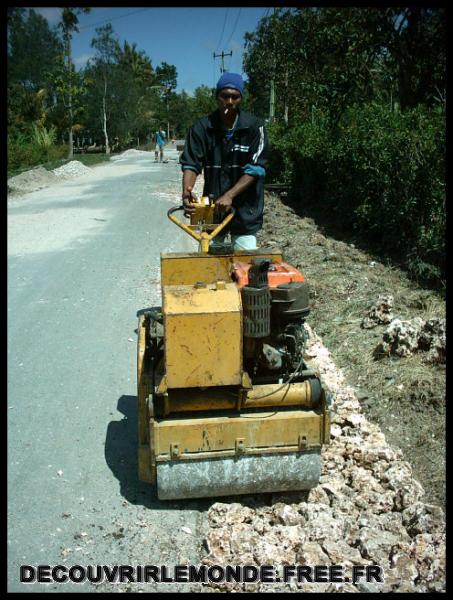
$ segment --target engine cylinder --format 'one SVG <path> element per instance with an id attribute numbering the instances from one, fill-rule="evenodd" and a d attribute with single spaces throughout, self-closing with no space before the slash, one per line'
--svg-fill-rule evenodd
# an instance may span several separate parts
<path id="1" fill-rule="evenodd" d="M 253 288 L 248 286 L 244 286 L 241 291 L 243 310 L 243 333 L 244 337 L 257 338 L 263 338 L 270 335 L 271 323 L 270 317 L 271 309 L 271 298 L 269 288 Z"/>
<path id="2" fill-rule="evenodd" d="M 271 296 L 269 287 L 267 274 L 270 265 L 270 261 L 266 259 L 256 259 L 252 261 L 249 273 L 249 285 L 244 286 L 241 291 L 244 319 L 244 324 L 243 333 L 244 337 L 257 338 L 263 338 L 270 335 L 271 327 Z"/>

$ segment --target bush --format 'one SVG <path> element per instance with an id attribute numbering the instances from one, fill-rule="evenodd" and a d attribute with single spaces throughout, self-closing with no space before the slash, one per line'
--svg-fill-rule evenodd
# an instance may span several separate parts
<path id="1" fill-rule="evenodd" d="M 343 229 L 355 232 L 386 254 L 398 258 L 418 277 L 443 277 L 445 272 L 445 112 L 441 109 L 430 110 L 421 106 L 403 113 L 392 111 L 387 107 L 372 104 L 348 109 L 336 128 L 330 127 L 326 118 L 319 114 L 313 121 L 303 123 L 283 135 L 275 129 L 270 130 L 271 143 L 284 158 L 284 179 L 291 183 L 299 201 L 312 206 L 322 207 Z"/>
<path id="2" fill-rule="evenodd" d="M 68 145 L 53 145 L 53 143 L 40 143 L 29 134 L 16 132 L 12 134 L 8 135 L 7 145 L 8 157 L 8 163 L 7 172 L 9 177 L 23 171 L 45 163 L 58 161 L 66 157 L 68 150 Z"/>
<path id="3" fill-rule="evenodd" d="M 16 173 L 27 168 L 27 167 L 39 164 L 41 151 L 38 147 L 26 140 L 25 136 L 18 136 L 14 138 L 8 137 L 7 147 L 8 149 L 8 163 L 7 170 L 9 175 Z"/>

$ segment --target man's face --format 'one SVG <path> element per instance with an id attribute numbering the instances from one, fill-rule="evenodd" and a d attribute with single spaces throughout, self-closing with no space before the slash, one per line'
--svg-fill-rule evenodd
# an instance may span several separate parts
<path id="1" fill-rule="evenodd" d="M 231 112 L 234 113 L 236 112 L 242 100 L 242 97 L 239 91 L 233 88 L 224 88 L 218 93 L 217 97 L 217 101 L 218 107 L 221 113 L 227 115 Z"/>

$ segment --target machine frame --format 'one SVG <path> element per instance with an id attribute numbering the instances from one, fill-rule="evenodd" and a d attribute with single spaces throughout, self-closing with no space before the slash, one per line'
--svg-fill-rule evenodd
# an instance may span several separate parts
<path id="1" fill-rule="evenodd" d="M 138 463 L 139 479 L 158 486 L 158 468 L 164 468 L 177 477 L 184 478 L 183 465 L 191 465 L 192 469 L 204 461 L 217 461 L 224 470 L 225 461 L 233 461 L 238 471 L 243 467 L 248 477 L 249 467 L 237 462 L 246 457 L 268 457 L 268 461 L 286 456 L 292 461 L 302 456 L 310 470 L 306 489 L 315 485 L 320 469 L 320 462 L 312 467 L 313 452 L 318 457 L 323 444 L 330 443 L 330 398 L 318 375 L 305 361 L 303 370 L 290 382 L 253 383 L 248 372 L 242 371 L 236 385 L 226 385 L 178 387 L 169 387 L 165 364 L 165 326 L 168 319 L 165 308 L 156 307 L 139 314 L 137 375 L 138 393 Z M 170 208 L 168 215 L 171 220 L 200 242 L 200 253 L 161 253 L 161 283 L 163 292 L 174 287 L 183 291 L 200 284 L 221 287 L 231 280 L 232 265 L 236 262 L 248 263 L 257 258 L 265 258 L 277 263 L 284 261 L 281 252 L 264 249 L 215 255 L 209 254 L 209 242 L 231 221 L 232 215 L 219 224 L 213 224 L 213 206 L 202 206 L 194 223 L 189 226 L 176 219 L 173 213 L 183 207 Z M 237 492 L 223 480 L 218 486 L 222 493 L 247 493 L 249 486 Z M 291 488 L 291 482 L 282 482 L 283 489 L 302 489 L 300 480 Z M 196 497 L 196 490 L 186 490 L 181 497 Z M 201 340 L 198 360 L 203 361 L 203 345 Z M 166 491 L 162 496 L 171 498 L 173 492 Z"/>

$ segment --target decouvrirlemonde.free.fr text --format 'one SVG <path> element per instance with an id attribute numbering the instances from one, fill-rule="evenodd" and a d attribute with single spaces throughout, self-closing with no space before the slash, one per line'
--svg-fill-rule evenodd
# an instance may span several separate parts
<path id="1" fill-rule="evenodd" d="M 172 567 L 164 565 L 76 565 L 68 566 L 59 564 L 57 565 L 21 565 L 20 570 L 20 582 L 25 584 L 38 583 L 79 583 L 90 582 L 95 584 L 102 583 L 255 583 L 272 583 L 297 581 L 299 583 L 356 583 L 362 581 L 370 583 L 383 583 L 384 575 L 382 567 L 375 565 L 353 565 L 347 568 L 342 565 L 284 565 L 279 568 L 272 565 L 197 565 L 176 565 Z"/>

